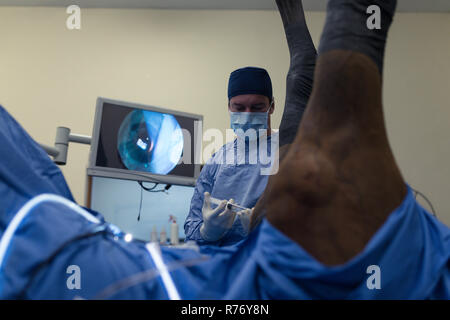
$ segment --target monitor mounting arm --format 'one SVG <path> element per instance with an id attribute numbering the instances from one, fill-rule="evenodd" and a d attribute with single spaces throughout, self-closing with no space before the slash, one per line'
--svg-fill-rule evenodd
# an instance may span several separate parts
<path id="1" fill-rule="evenodd" d="M 75 134 L 71 134 L 69 128 L 65 127 L 57 127 L 55 142 L 55 146 L 53 147 L 48 146 L 41 144 L 40 145 L 49 155 L 53 157 L 54 162 L 59 165 L 65 165 L 67 161 L 67 157 L 69 142 L 73 142 L 82 144 L 86 144 L 90 145 L 92 139 L 90 136 Z"/>

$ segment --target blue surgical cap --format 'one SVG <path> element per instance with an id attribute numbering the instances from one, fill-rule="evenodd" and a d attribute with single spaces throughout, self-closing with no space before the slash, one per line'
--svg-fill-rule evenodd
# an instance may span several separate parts
<path id="1" fill-rule="evenodd" d="M 239 69 L 232 72 L 229 79 L 228 90 L 228 98 L 229 100 L 234 97 L 239 95 L 250 94 L 258 94 L 266 96 L 271 100 L 273 96 L 272 89 L 272 85 L 270 77 L 268 73 L 265 69 L 254 67 L 247 67 Z"/>

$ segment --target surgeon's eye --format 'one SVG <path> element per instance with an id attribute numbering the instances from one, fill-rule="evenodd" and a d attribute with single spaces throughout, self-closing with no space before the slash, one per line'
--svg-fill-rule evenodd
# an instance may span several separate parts
<path id="1" fill-rule="evenodd" d="M 237 104 L 232 104 L 231 106 L 231 110 L 234 112 L 244 112 L 246 108 L 245 107 L 245 106 Z"/>
<path id="2" fill-rule="evenodd" d="M 252 106 L 252 112 L 263 112 L 267 110 L 268 109 L 266 105 L 264 104 L 257 104 Z"/>

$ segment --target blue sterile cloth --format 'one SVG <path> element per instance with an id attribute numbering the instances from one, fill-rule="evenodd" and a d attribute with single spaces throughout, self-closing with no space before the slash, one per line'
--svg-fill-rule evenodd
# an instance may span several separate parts
<path id="1" fill-rule="evenodd" d="M 343 265 L 331 267 L 321 264 L 300 247 L 271 225 L 268 221 L 264 220 L 258 231 L 254 232 L 246 241 L 238 244 L 241 248 L 230 256 L 216 254 L 214 264 L 221 260 L 222 267 L 226 272 L 216 273 L 214 280 L 209 286 L 218 288 L 225 283 L 229 284 L 218 296 L 228 299 L 450 299 L 450 230 L 424 209 L 415 201 L 412 191 L 408 187 L 408 193 L 400 206 L 392 212 L 383 226 L 379 229 L 359 255 Z M 380 289 L 369 289 L 368 283 L 373 272 L 368 272 L 368 266 L 378 265 L 380 272 Z"/>
<path id="2" fill-rule="evenodd" d="M 242 144 L 244 148 L 239 147 L 238 139 L 226 144 L 207 161 L 196 183 L 194 194 L 192 198 L 189 212 L 184 225 L 185 232 L 187 240 L 193 240 L 201 244 L 224 246 L 233 244 L 241 240 L 246 236 L 246 232 L 243 227 L 239 219 L 236 219 L 230 230 L 220 240 L 213 242 L 208 242 L 204 240 L 200 233 L 200 228 L 203 223 L 202 210 L 205 192 L 209 192 L 212 197 L 222 200 L 228 200 L 232 199 L 238 204 L 247 208 L 253 208 L 266 187 L 271 168 L 276 169 L 276 161 L 271 150 L 278 145 L 278 131 L 260 141 L 261 148 L 264 148 L 264 153 L 256 148 L 252 148 L 251 142 L 246 142 Z M 232 161 L 226 159 L 232 156 L 234 157 Z M 257 163 L 249 159 L 256 159 Z M 237 150 L 245 150 L 243 153 Z M 266 158 L 266 155 L 272 159 Z"/>
<path id="3" fill-rule="evenodd" d="M 147 243 L 135 241 L 127 242 L 119 229 L 103 220 L 100 214 L 92 215 L 75 204 L 59 170 L 10 116 L 0 106 L 0 136 L 2 156 L 0 163 L 1 210 L 0 215 L 0 256 L 0 299 L 71 299 L 75 298 L 92 299 L 163 299 L 174 298 L 189 299 L 434 299 L 450 299 L 450 229 L 431 215 L 416 202 L 410 188 L 402 203 L 392 213 L 358 256 L 341 266 L 327 267 L 318 262 L 299 246 L 275 228 L 266 220 L 245 239 L 231 246 L 203 246 L 195 248 L 179 248 L 163 247 L 152 252 Z M 367 267 L 377 265 L 380 271 L 380 289 L 369 289 L 367 283 L 371 274 L 367 272 Z M 69 272 L 71 266 L 79 267 L 80 287 L 75 289 L 68 285 L 73 275 Z M 16 226 L 15 232 L 10 232 L 19 216 L 24 213 L 23 218 Z"/>
<path id="4" fill-rule="evenodd" d="M 1 157 L 0 164 L 0 237 L 12 217 L 30 198 L 42 193 L 55 193 L 72 201 L 74 200 L 62 174 L 58 167 L 48 159 L 48 155 L 20 126 L 6 111 L 1 105 L 0 108 L 0 153 Z"/>

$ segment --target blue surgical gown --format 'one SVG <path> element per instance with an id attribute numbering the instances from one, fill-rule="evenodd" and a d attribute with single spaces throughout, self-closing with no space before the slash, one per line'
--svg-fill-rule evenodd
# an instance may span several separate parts
<path id="1" fill-rule="evenodd" d="M 152 254 L 144 242 L 136 241 L 127 242 L 120 230 L 104 221 L 99 213 L 94 213 L 98 221 L 93 221 L 78 213 L 81 209 L 75 204 L 62 174 L 39 146 L 0 106 L 0 229 L 0 299 L 72 299 L 77 297 L 87 299 L 170 299 L 175 291 L 180 299 L 450 299 L 450 229 L 418 204 L 410 188 L 402 202 L 389 216 L 358 255 L 344 264 L 332 267 L 321 264 L 298 244 L 291 240 L 266 220 L 247 237 L 234 245 L 221 247 L 209 246 L 179 248 L 162 247 Z M 380 271 L 380 288 L 370 289 L 368 267 L 376 265 Z M 80 272 L 80 288 L 74 288 L 67 285 L 72 274 L 68 271 L 70 266 L 78 266 Z M 70 205 L 54 201 L 35 202 L 44 193 L 64 199 Z M 10 232 L 20 212 L 28 213 L 16 226 L 15 232 Z"/>
<path id="2" fill-rule="evenodd" d="M 233 244 L 243 239 L 247 235 L 239 219 L 235 219 L 231 228 L 220 240 L 213 242 L 205 241 L 200 233 L 200 228 L 203 223 L 202 210 L 205 192 L 209 192 L 212 197 L 222 200 L 228 200 L 232 199 L 238 204 L 247 208 L 253 208 L 266 187 L 269 175 L 276 171 L 276 159 L 270 156 L 276 155 L 270 151 L 278 145 L 278 131 L 267 137 L 262 138 L 257 142 L 264 150 L 263 154 L 258 148 L 252 147 L 252 142 L 237 139 L 225 145 L 209 159 L 203 168 L 197 181 L 189 212 L 184 225 L 186 239 L 196 241 L 201 244 L 224 246 Z M 237 152 L 245 149 L 245 152 Z"/>

